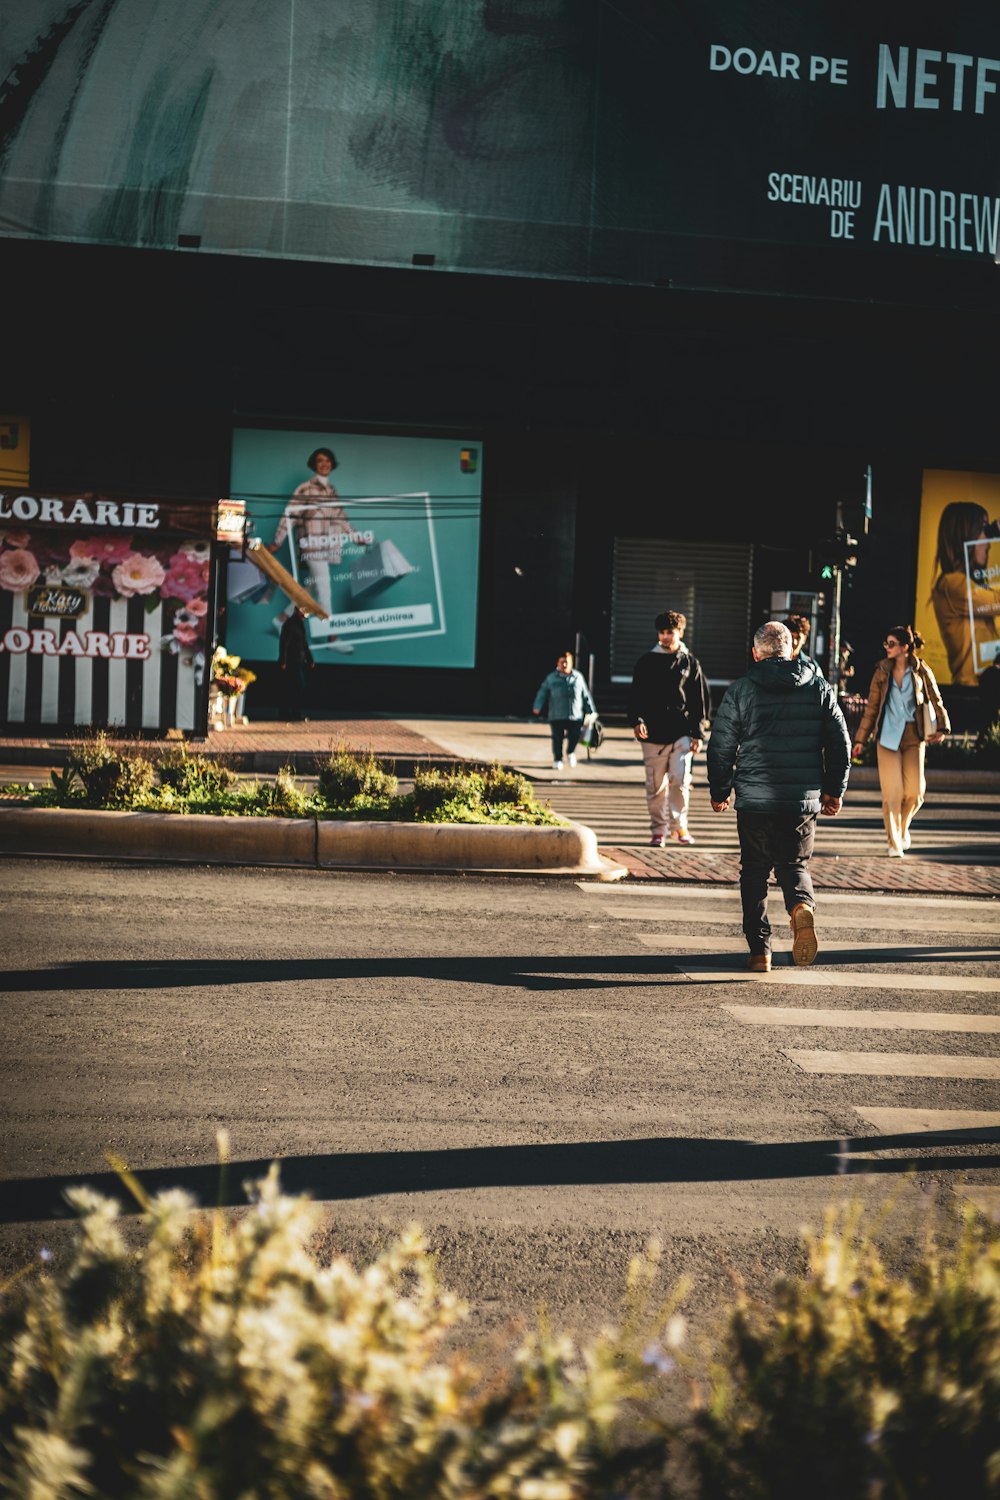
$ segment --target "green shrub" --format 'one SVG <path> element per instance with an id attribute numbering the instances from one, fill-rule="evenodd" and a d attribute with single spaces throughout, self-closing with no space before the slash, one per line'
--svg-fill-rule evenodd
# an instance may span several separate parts
<path id="1" fill-rule="evenodd" d="M 655 1252 L 631 1266 L 625 1329 L 606 1333 L 583 1351 L 542 1325 L 524 1340 L 510 1367 L 484 1381 L 447 1339 L 466 1309 L 440 1286 L 419 1231 L 412 1227 L 363 1271 L 341 1258 L 321 1267 L 306 1248 L 319 1220 L 310 1203 L 281 1195 L 275 1169 L 251 1190 L 252 1209 L 228 1224 L 221 1213 L 194 1215 L 187 1195 L 169 1191 L 146 1203 L 147 1244 L 138 1253 L 127 1250 L 117 1226 L 118 1206 L 82 1187 L 67 1195 L 83 1219 L 67 1267 L 42 1273 L 0 1317 L 0 1491 L 36 1499 L 92 1494 L 106 1500 L 354 1500 L 487 1500 L 573 1500 L 619 1493 L 638 1462 L 659 1465 L 665 1447 L 662 1431 L 648 1422 L 642 1447 L 625 1448 L 619 1423 L 626 1406 L 635 1432 L 671 1335 L 672 1303 L 647 1323 Z"/>
<path id="2" fill-rule="evenodd" d="M 398 784 L 397 778 L 370 750 L 356 751 L 341 746 L 334 749 L 319 768 L 317 788 L 320 797 L 330 806 L 347 807 L 357 798 L 365 798 L 370 802 L 387 801 L 396 795 Z"/>
<path id="3" fill-rule="evenodd" d="M 414 774 L 413 791 L 414 817 L 420 821 L 481 821 L 483 810 L 484 776 L 461 765 L 452 769 L 443 770 L 432 767 L 417 767 Z"/>
<path id="4" fill-rule="evenodd" d="M 162 787 L 170 787 L 180 798 L 213 796 L 234 786 L 238 780 L 237 774 L 224 761 L 190 753 L 186 745 L 167 748 L 159 757 L 155 767 Z"/>
<path id="5" fill-rule="evenodd" d="M 527 778 L 494 762 L 483 773 L 483 801 L 492 807 L 509 805 L 527 807 L 534 804 L 534 790 Z"/>
<path id="6" fill-rule="evenodd" d="M 286 766 L 277 773 L 273 782 L 261 782 L 247 788 L 246 805 L 249 810 L 258 814 L 286 817 L 302 817 L 312 814 L 311 798 L 297 785 L 293 769 Z"/>
<path id="7" fill-rule="evenodd" d="M 155 781 L 154 768 L 151 761 L 133 746 L 111 744 L 103 730 L 72 747 L 66 766 L 79 776 L 84 788 L 86 802 L 93 806 L 129 807 L 146 798 Z"/>
<path id="8" fill-rule="evenodd" d="M 68 806 L 80 797 L 81 789 L 76 769 L 72 764 L 68 764 L 59 770 L 51 769 L 50 774 L 50 788 L 49 795 L 53 804 L 60 807 Z"/>
<path id="9" fill-rule="evenodd" d="M 958 1247 L 944 1249 L 929 1234 L 915 1269 L 903 1279 L 890 1275 L 872 1241 L 859 1231 L 859 1212 L 828 1216 L 824 1233 L 807 1237 L 808 1274 L 777 1283 L 773 1307 L 760 1308 L 741 1296 L 732 1314 L 708 1406 L 698 1415 L 696 1445 L 705 1500 L 938 1500 L 952 1494 L 964 1500 L 995 1500 L 1000 1494 L 1000 1250 L 995 1231 L 980 1226 L 971 1212 Z"/>

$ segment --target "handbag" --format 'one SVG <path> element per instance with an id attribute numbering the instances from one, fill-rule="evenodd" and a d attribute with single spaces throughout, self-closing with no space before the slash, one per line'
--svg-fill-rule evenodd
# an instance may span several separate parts
<path id="1" fill-rule="evenodd" d="M 581 742 L 587 747 L 588 751 L 596 751 L 602 743 L 604 738 L 604 728 L 598 716 L 596 714 L 586 716 L 580 738 Z"/>
<path id="2" fill-rule="evenodd" d="M 361 557 L 354 564 L 351 571 L 350 590 L 352 600 L 384 588 L 399 578 L 415 571 L 391 539 L 375 544 Z"/>
<path id="3" fill-rule="evenodd" d="M 917 670 L 924 693 L 924 698 L 920 705 L 921 723 L 921 738 L 926 741 L 931 736 L 938 732 L 938 723 L 937 716 L 928 696 L 926 677 L 918 664 Z"/>

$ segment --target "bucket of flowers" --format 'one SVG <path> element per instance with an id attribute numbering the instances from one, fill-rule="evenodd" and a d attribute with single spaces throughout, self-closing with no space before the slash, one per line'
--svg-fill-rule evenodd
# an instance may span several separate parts
<path id="1" fill-rule="evenodd" d="M 248 722 L 244 713 L 244 697 L 246 689 L 256 678 L 256 674 L 241 665 L 241 658 L 226 652 L 225 648 L 220 645 L 216 649 L 212 659 L 211 681 L 213 696 L 210 706 L 210 718 L 230 725 Z"/>

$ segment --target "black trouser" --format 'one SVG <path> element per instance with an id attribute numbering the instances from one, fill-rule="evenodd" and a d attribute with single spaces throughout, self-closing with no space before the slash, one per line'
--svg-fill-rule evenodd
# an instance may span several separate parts
<path id="1" fill-rule="evenodd" d="M 581 720 L 560 719 L 550 721 L 550 727 L 553 756 L 553 760 L 561 760 L 563 756 L 563 740 L 565 736 L 568 755 L 572 755 L 576 751 L 583 725 Z"/>
<path id="2" fill-rule="evenodd" d="M 789 913 L 800 902 L 815 903 L 814 889 L 807 867 L 814 845 L 816 813 L 776 812 L 737 809 L 737 823 L 741 853 L 740 885 L 743 911 L 743 928 L 751 953 L 769 952 L 771 931 L 766 912 L 768 878 L 773 867 Z"/>
<path id="3" fill-rule="evenodd" d="M 286 716 L 291 720 L 300 720 L 304 716 L 308 701 L 308 670 L 305 660 L 290 660 L 285 669 Z"/>

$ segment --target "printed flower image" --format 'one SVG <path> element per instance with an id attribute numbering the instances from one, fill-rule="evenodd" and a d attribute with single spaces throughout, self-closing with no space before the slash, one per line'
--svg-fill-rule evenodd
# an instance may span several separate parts
<path id="1" fill-rule="evenodd" d="M 13 592 L 21 592 L 32 586 L 39 577 L 40 569 L 39 564 L 34 554 L 22 548 L 5 548 L 0 555 L 0 588 Z"/>
<path id="2" fill-rule="evenodd" d="M 166 576 L 164 568 L 156 558 L 139 553 L 131 553 L 114 568 L 112 575 L 113 581 L 120 595 L 127 598 L 136 595 L 148 595 L 159 589 Z"/>
<path id="3" fill-rule="evenodd" d="M 71 543 L 69 550 L 70 559 L 91 563 L 96 561 L 100 566 L 100 558 L 97 551 L 100 539 L 93 537 L 89 538 L 78 538 Z M 119 557 L 114 561 L 121 561 Z"/>
<path id="4" fill-rule="evenodd" d="M 82 558 L 77 558 L 59 571 L 59 577 L 53 581 L 71 587 L 81 589 L 91 589 L 94 585 L 100 572 L 100 564 L 97 560 Z"/>
<path id="5" fill-rule="evenodd" d="M 183 543 L 179 550 L 179 554 L 193 561 L 203 564 L 208 564 L 211 554 L 211 542 L 207 540 L 191 540 Z"/>
<path id="6" fill-rule="evenodd" d="M 0 531 L 0 540 L 6 542 L 7 546 L 14 548 L 23 548 L 27 547 L 31 539 L 30 533 L 26 530 L 7 530 L 5 531 Z"/>
<path id="7" fill-rule="evenodd" d="M 115 536 L 100 536 L 86 539 L 85 544 L 90 550 L 88 554 L 105 563 L 120 563 L 132 552 L 133 540 L 132 536 L 119 537 Z"/>
<path id="8" fill-rule="evenodd" d="M 206 629 L 207 601 L 197 601 L 205 606 L 200 614 L 190 609 L 179 609 L 174 617 L 173 628 L 173 639 L 181 646 L 192 646 L 204 637 Z"/>
<path id="9" fill-rule="evenodd" d="M 208 582 L 208 564 L 195 561 L 178 552 L 171 560 L 169 570 L 161 581 L 161 591 L 164 598 L 172 598 L 188 601 L 204 593 Z"/>

